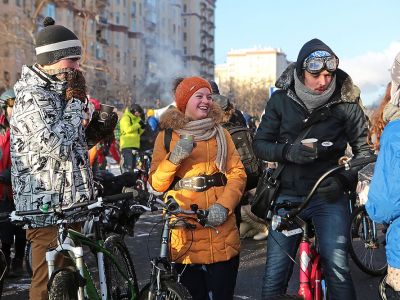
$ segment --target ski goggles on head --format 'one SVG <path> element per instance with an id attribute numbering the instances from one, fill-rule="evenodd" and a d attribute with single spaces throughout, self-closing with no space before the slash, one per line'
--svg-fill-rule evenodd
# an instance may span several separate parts
<path id="1" fill-rule="evenodd" d="M 339 62 L 337 58 L 334 56 L 329 56 L 327 57 L 311 57 L 305 60 L 303 64 L 303 69 L 304 69 L 308 72 L 314 74 L 316 74 L 324 70 L 324 69 L 330 72 L 332 72 L 336 71 Z"/>

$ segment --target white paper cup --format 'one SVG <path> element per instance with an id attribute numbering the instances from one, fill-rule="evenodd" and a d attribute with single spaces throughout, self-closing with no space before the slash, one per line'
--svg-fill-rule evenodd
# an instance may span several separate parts
<path id="1" fill-rule="evenodd" d="M 317 147 L 318 139 L 314 138 L 306 138 L 308 139 L 304 139 L 300 142 L 304 145 L 313 149 L 316 149 Z"/>

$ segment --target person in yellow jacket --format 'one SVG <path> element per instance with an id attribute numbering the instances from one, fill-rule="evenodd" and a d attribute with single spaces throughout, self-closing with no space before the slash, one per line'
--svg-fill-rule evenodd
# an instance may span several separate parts
<path id="1" fill-rule="evenodd" d="M 121 160 L 121 173 L 130 172 L 135 168 L 136 154 L 140 147 L 140 137 L 144 130 L 145 125 L 142 119 L 143 109 L 137 104 L 132 104 L 130 108 L 126 108 L 120 120 L 120 146 L 122 159 Z"/>
<path id="2" fill-rule="evenodd" d="M 171 255 L 181 276 L 181 281 L 188 289 L 194 299 L 232 299 L 239 265 L 239 251 L 240 247 L 239 232 L 236 226 L 234 210 L 240 200 L 246 184 L 246 174 L 239 155 L 229 134 L 220 124 L 223 114 L 222 109 L 212 101 L 211 87 L 207 80 L 199 77 L 187 77 L 176 81 L 174 89 L 177 108 L 171 108 L 163 114 L 160 121 L 161 129 L 173 128 L 169 154 L 165 148 L 164 141 L 165 131 L 161 131 L 155 142 L 149 180 L 154 190 L 172 195 L 183 209 L 190 209 L 190 204 L 197 204 L 200 209 L 207 209 L 209 213 L 205 227 L 198 225 L 194 231 L 189 229 L 173 229 L 171 239 Z"/>

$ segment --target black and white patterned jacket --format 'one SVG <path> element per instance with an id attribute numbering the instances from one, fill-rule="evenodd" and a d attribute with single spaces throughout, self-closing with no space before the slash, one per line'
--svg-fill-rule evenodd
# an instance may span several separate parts
<path id="1" fill-rule="evenodd" d="M 23 66 L 21 79 L 15 85 L 16 100 L 12 117 L 10 121 L 11 133 L 12 183 L 15 204 L 18 211 L 37 209 L 44 203 L 57 204 L 62 200 L 62 205 L 66 206 L 74 202 L 87 201 L 92 198 L 93 184 L 93 176 L 89 165 L 87 145 L 82 121 L 84 105 L 80 100 L 75 99 L 64 101 L 66 83 L 54 80 L 34 66 Z"/>

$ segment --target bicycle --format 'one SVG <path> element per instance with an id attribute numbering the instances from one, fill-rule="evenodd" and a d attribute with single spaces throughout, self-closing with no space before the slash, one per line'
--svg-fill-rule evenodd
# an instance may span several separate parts
<path id="1" fill-rule="evenodd" d="M 375 156 L 361 158 L 346 161 L 339 165 L 334 167 L 326 172 L 318 179 L 305 199 L 302 203 L 292 203 L 287 201 L 281 204 L 276 204 L 271 209 L 271 229 L 279 231 L 288 236 L 295 235 L 301 233 L 302 235 L 299 246 L 300 268 L 298 296 L 294 295 L 281 295 L 273 297 L 274 300 L 298 299 L 315 300 L 327 299 L 328 295 L 328 287 L 324 278 L 317 242 L 313 239 L 312 230 L 307 222 L 303 220 L 299 217 L 299 213 L 309 204 L 322 181 L 333 173 L 343 169 L 348 170 L 351 168 L 366 164 L 376 160 Z M 277 214 L 278 210 L 283 209 L 290 210 L 282 216 Z M 290 258 L 294 261 L 296 259 Z"/>
<path id="2" fill-rule="evenodd" d="M 5 275 L 7 271 L 7 262 L 4 254 L 2 250 L 0 248 L 0 299 L 1 299 L 3 288 L 3 286 Z"/>
<path id="3" fill-rule="evenodd" d="M 375 276 L 379 276 L 384 275 L 387 269 L 386 252 L 385 246 L 386 244 L 386 236 L 387 226 L 384 224 L 380 224 L 375 222 L 369 217 L 364 205 L 355 208 L 352 213 L 351 218 L 350 235 L 351 241 L 349 251 L 354 263 L 365 273 Z"/>
<path id="4" fill-rule="evenodd" d="M 387 225 L 374 222 L 369 216 L 365 208 L 365 203 L 367 199 L 368 187 L 373 175 L 374 166 L 370 164 L 359 171 L 359 181 L 357 187 L 357 191 L 354 203 L 351 206 L 352 211 L 351 218 L 350 235 L 351 241 L 349 251 L 354 263 L 364 272 L 373 276 L 379 276 L 384 275 L 387 269 L 386 252 L 386 237 Z"/>
<path id="5" fill-rule="evenodd" d="M 105 197 L 98 197 L 96 201 L 81 203 L 75 203 L 69 207 L 62 210 L 58 207 L 51 208 L 47 213 L 37 210 L 22 212 L 11 212 L 10 221 L 28 224 L 32 221 L 28 217 L 44 215 L 53 217 L 58 228 L 58 246 L 54 249 L 49 249 L 46 254 L 46 260 L 48 264 L 49 282 L 49 299 L 136 299 L 139 293 L 134 267 L 128 251 L 120 235 L 114 233 L 105 238 L 102 224 L 107 222 L 102 219 L 103 212 L 110 209 L 127 211 L 125 207 L 129 200 L 137 201 L 137 196 L 131 192 Z M 78 220 L 83 215 L 89 215 L 91 222 L 82 233 L 67 227 L 66 220 Z M 55 270 L 55 258 L 60 252 L 67 253 L 74 261 L 74 266 Z M 91 253 L 96 256 L 97 266 L 97 275 L 90 271 L 83 256 L 83 246 L 89 247 Z M 140 214 L 144 210 L 134 210 L 133 214 Z M 97 286 L 93 276 L 98 276 L 99 282 Z M 146 206 L 133 202 L 137 206 Z"/>
<path id="6" fill-rule="evenodd" d="M 139 300 L 153 300 L 157 299 L 172 300 L 188 300 L 193 299 L 188 291 L 179 281 L 180 276 L 176 271 L 174 267 L 174 263 L 170 261 L 169 252 L 170 230 L 179 226 L 183 226 L 190 230 L 194 230 L 197 226 L 188 220 L 193 220 L 203 226 L 205 226 L 208 213 L 206 210 L 200 210 L 196 204 L 191 204 L 191 210 L 182 210 L 179 205 L 172 196 L 168 196 L 166 203 L 156 197 L 155 195 L 151 194 L 149 203 L 152 207 L 156 203 L 162 207 L 164 212 L 160 252 L 159 256 L 151 259 L 151 270 L 149 283 L 144 286 L 140 293 Z"/>

